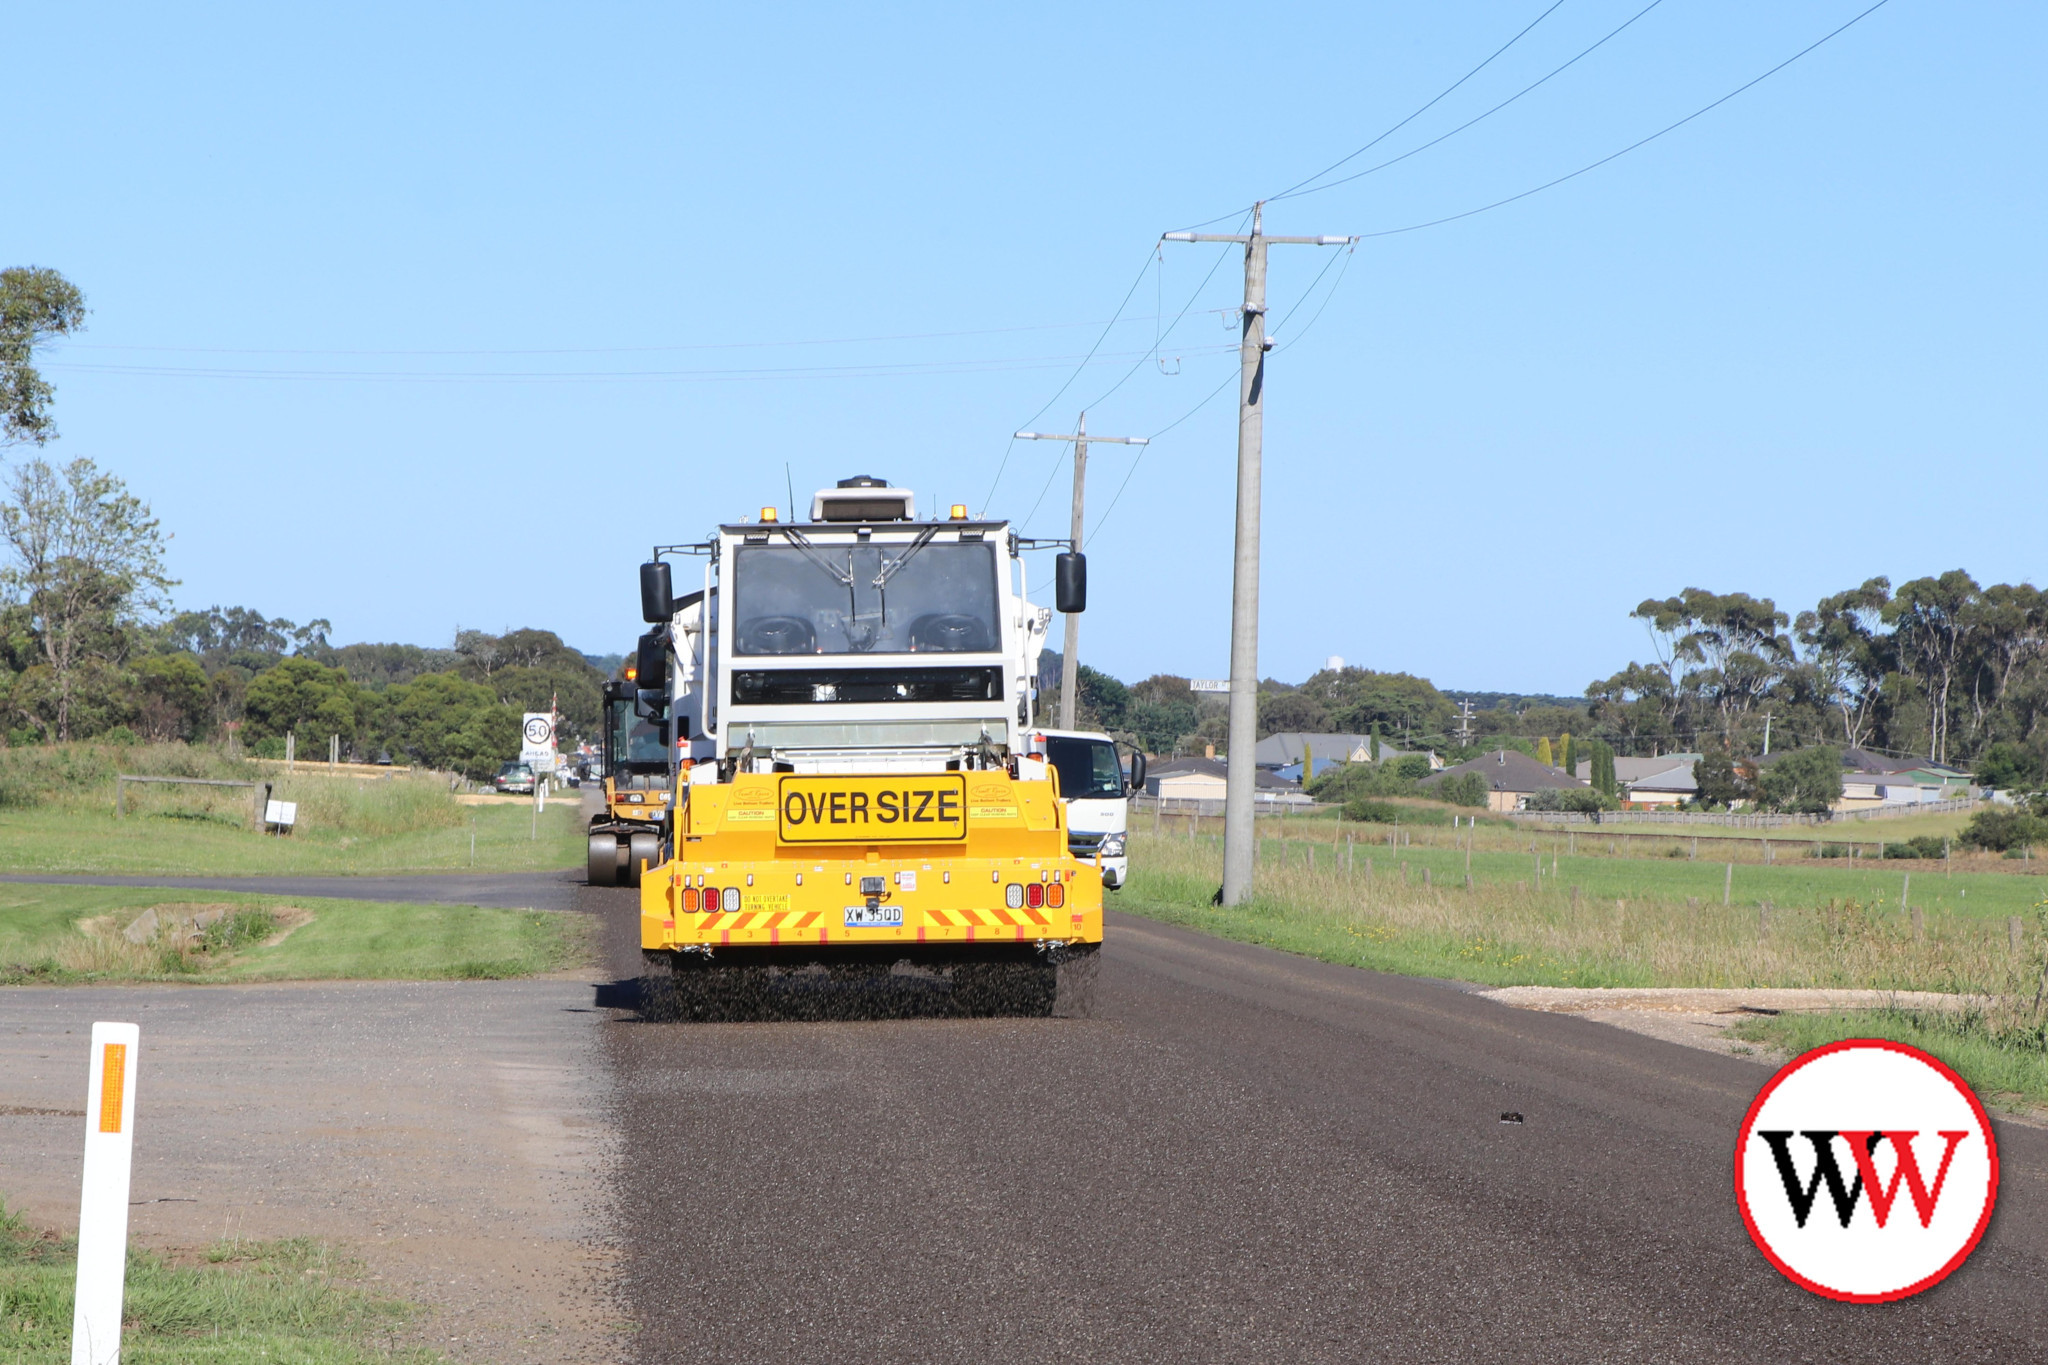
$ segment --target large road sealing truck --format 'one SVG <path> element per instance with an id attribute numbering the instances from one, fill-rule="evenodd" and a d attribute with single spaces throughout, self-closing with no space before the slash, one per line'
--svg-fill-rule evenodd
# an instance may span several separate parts
<path id="1" fill-rule="evenodd" d="M 1066 543 L 1026 540 L 1006 522 L 970 518 L 964 505 L 921 520 L 912 493 L 863 476 L 816 493 L 807 520 L 785 522 L 769 507 L 697 544 L 659 547 L 641 571 L 642 614 L 652 626 L 637 649 L 635 712 L 667 735 L 676 801 L 656 858 L 638 863 L 644 1011 L 653 1018 L 703 1019 L 1084 1012 L 1103 931 L 1101 870 L 1072 851 L 1057 767 L 1031 751 L 1036 663 L 1052 613 L 1028 599 L 1027 556 L 1054 547 L 1056 606 L 1066 612 L 1085 608 L 1085 560 Z M 702 578 L 677 596 L 678 567 Z"/>

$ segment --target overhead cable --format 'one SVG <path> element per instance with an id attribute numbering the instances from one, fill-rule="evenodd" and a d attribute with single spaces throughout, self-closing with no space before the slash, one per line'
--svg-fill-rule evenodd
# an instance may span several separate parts
<path id="1" fill-rule="evenodd" d="M 1375 238 L 1401 234 L 1441 225 L 1484 213 L 1532 196 L 1583 175 L 1663 137 L 1731 100 L 1817 49 L 1887 4 L 1889 0 L 1877 1 L 1838 27 L 1763 73 L 1692 113 L 1621 149 L 1575 170 L 1527 190 L 1470 210 L 1400 227 L 1357 234 L 1362 238 Z"/>
<path id="2" fill-rule="evenodd" d="M 1659 6 L 1664 0 L 1652 0 L 1649 4 L 1604 36 L 1528 86 L 1462 124 L 1404 153 L 1347 176 L 1305 189 L 1293 189 L 1274 196 L 1274 200 L 1304 196 L 1333 188 L 1381 171 L 1433 147 L 1482 121 L 1519 100 L 1592 53 Z"/>

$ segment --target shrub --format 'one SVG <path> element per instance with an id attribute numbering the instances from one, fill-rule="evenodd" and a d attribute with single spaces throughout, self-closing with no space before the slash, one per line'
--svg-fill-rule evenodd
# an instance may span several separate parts
<path id="1" fill-rule="evenodd" d="M 1342 814 L 1344 819 L 1358 822 L 1381 823 L 1396 823 L 1404 811 L 1401 807 L 1389 802 L 1360 797 L 1345 804 Z"/>
<path id="2" fill-rule="evenodd" d="M 1832 747 L 1819 746 L 1789 753 L 1762 771 L 1759 780 L 1759 803 L 1769 810 L 1817 814 L 1830 813 L 1842 794 L 1843 786 L 1840 752 Z"/>
<path id="3" fill-rule="evenodd" d="M 1961 841 L 1967 845 L 1992 851 L 2003 851 L 2037 843 L 2048 842 L 2048 821 L 2020 809 L 1986 809 L 1975 815 L 1961 832 Z"/>
<path id="4" fill-rule="evenodd" d="M 1434 795 L 1439 799 L 1457 806 L 1480 808 L 1487 806 L 1490 794 L 1490 788 L 1484 776 L 1476 772 L 1467 772 L 1443 778 L 1435 786 Z"/>
<path id="5" fill-rule="evenodd" d="M 1905 840 L 1885 843 L 1883 847 L 1883 856 L 1887 859 L 1940 859 L 1946 855 L 1946 843 L 1940 836 L 1926 835 Z"/>
<path id="6" fill-rule="evenodd" d="M 1527 809 L 1542 811 L 1562 811 L 1588 813 L 1618 809 L 1619 803 L 1615 797 L 1592 787 L 1579 788 L 1551 788 L 1532 793 L 1527 802 Z"/>

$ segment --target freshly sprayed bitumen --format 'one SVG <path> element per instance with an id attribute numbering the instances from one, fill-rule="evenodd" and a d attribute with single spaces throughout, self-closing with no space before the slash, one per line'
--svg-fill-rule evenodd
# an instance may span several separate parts
<path id="1" fill-rule="evenodd" d="M 1771 1069 L 1559 1015 L 1509 1009 L 1452 985 L 1354 970 L 1112 915 L 1095 1016 L 656 1026 L 623 1012 L 602 1033 L 618 1135 L 616 1207 L 634 1358 L 644 1362 L 1142 1362 L 1173 1361 L 1428 1362 L 1879 1360 L 1905 1365 L 2037 1358 L 2048 1335 L 2048 1141 L 2038 1129 L 2001 1128 L 2005 1181 L 1998 1218 L 1972 1263 L 1931 1294 L 1873 1312 L 1821 1300 L 1789 1283 L 1756 1254 L 1734 1209 L 1730 1159 L 1740 1117 Z M 612 920 L 615 973 L 638 973 L 636 908 L 624 903 Z"/>

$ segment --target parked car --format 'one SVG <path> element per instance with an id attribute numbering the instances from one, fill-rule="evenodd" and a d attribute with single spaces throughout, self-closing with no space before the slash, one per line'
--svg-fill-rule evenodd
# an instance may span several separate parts
<path id="1" fill-rule="evenodd" d="M 531 768 L 523 763 L 514 762 L 503 765 L 493 782 L 494 789 L 500 793 L 511 794 L 532 795 L 535 787 L 535 776 Z"/>

